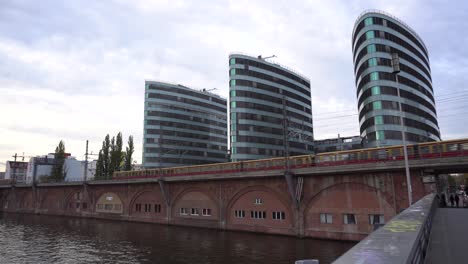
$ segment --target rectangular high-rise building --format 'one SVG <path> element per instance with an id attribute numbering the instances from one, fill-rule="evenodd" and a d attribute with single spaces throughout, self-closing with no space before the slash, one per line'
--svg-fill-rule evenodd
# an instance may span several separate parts
<path id="1" fill-rule="evenodd" d="M 310 81 L 305 77 L 287 68 L 265 60 L 262 56 L 255 57 L 239 54 L 230 54 L 229 59 L 230 94 L 231 159 L 237 161 L 308 154 L 313 153 L 313 134 L 311 96 Z"/>
<path id="2" fill-rule="evenodd" d="M 207 164 L 228 161 L 227 152 L 227 104 L 226 99 L 205 90 L 195 90 L 179 84 L 151 81 L 145 81 L 144 131 L 143 154 L 143 167 L 151 168 Z"/>

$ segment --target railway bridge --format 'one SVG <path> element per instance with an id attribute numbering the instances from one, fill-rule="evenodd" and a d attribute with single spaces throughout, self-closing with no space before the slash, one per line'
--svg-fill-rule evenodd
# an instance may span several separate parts
<path id="1" fill-rule="evenodd" d="M 323 166 L 292 167 L 286 178 L 284 168 L 264 170 L 237 171 L 173 177 L 163 176 L 143 178 L 100 181 L 24 184 L 8 184 L 0 185 L 0 210 L 6 212 L 46 214 L 146 222 L 173 225 L 182 225 L 229 230 L 234 230 L 308 237 L 359 241 L 409 206 L 403 159 L 388 159 L 380 162 L 327 164 Z M 428 158 L 411 159 L 409 163 L 411 170 L 411 179 L 413 200 L 417 201 L 429 193 L 435 191 L 444 174 L 468 171 L 468 151 L 462 148 L 454 154 Z"/>

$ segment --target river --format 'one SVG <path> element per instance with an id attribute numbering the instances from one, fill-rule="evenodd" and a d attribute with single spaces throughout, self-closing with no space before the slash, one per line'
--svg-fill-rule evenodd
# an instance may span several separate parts
<path id="1" fill-rule="evenodd" d="M 104 220 L 25 214 L 0 213 L 0 264 L 33 263 L 175 263 L 224 263 L 228 264 L 241 263 L 261 263 L 267 264 L 292 263 L 299 259 L 319 259 L 320 264 L 330 263 L 356 243 L 349 242 L 309 239 L 300 239 L 292 237 L 212 230 L 206 229 Z"/>

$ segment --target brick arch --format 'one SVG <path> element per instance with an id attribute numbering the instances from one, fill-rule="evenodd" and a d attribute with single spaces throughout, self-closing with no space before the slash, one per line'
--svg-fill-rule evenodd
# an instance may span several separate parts
<path id="1" fill-rule="evenodd" d="M 123 214 L 125 205 L 124 201 L 117 192 L 107 191 L 102 191 L 96 200 L 94 207 L 95 212 L 100 213 L 121 214 Z M 107 197 L 111 197 L 113 198 L 109 200 Z M 105 199 L 103 198 L 107 195 Z M 109 206 L 109 210 L 107 206 Z"/>
<path id="2" fill-rule="evenodd" d="M 40 200 L 39 207 L 41 210 L 54 211 L 60 211 L 60 212 L 64 209 L 64 205 L 65 197 L 63 197 L 62 192 L 52 189 L 48 189 L 50 190 L 43 190 L 40 194 Z"/>
<path id="3" fill-rule="evenodd" d="M 31 210 L 35 208 L 34 207 L 33 193 L 29 191 L 23 193 L 18 201 L 18 208 L 21 209 Z"/>
<path id="4" fill-rule="evenodd" d="M 78 189 L 80 190 L 74 190 L 70 192 L 70 193 L 66 195 L 65 202 L 64 211 L 75 212 L 86 211 L 91 210 L 91 206 L 89 200 L 87 196 L 85 196 L 85 193 L 83 189 Z M 77 197 L 78 193 L 82 194 Z M 78 203 L 79 205 L 76 204 Z"/>
<path id="5" fill-rule="evenodd" d="M 138 216 L 140 212 L 136 212 L 136 208 L 135 207 L 139 200 L 143 200 L 141 201 L 142 207 L 145 204 L 151 204 L 151 211 L 155 211 L 155 204 L 158 204 L 160 207 L 160 212 L 153 215 L 159 217 L 165 217 L 167 209 L 166 204 L 163 197 L 161 193 L 154 189 L 148 188 L 139 191 L 134 194 L 129 201 L 128 206 L 128 215 L 136 215 Z M 142 212 L 143 210 L 145 208 L 142 208 Z M 152 212 L 155 213 L 157 212 Z"/>
<path id="6" fill-rule="evenodd" d="M 361 238 L 362 234 L 368 233 L 372 232 L 373 228 L 369 223 L 369 214 L 383 214 L 387 222 L 394 214 L 394 209 L 384 196 L 377 188 L 363 183 L 349 182 L 342 182 L 327 187 L 321 190 L 310 198 L 305 205 L 303 213 L 305 235 L 310 236 L 337 239 L 346 239 L 355 240 Z M 343 222 L 343 213 L 355 214 L 357 221 L 357 225 L 345 225 Z M 320 213 L 327 213 L 332 214 L 333 219 L 331 224 L 324 224 L 320 222 Z M 348 237 L 343 237 L 344 232 L 348 234 Z"/>
<path id="7" fill-rule="evenodd" d="M 248 231 L 265 232 L 282 233 L 287 234 L 292 232 L 295 225 L 295 214 L 285 194 L 282 194 L 270 188 L 263 185 L 255 185 L 244 188 L 235 193 L 228 203 L 226 209 L 226 221 L 228 229 L 233 227 Z M 266 211 L 266 219 L 251 219 L 250 211 Z M 286 220 L 274 220 L 272 216 L 272 212 L 285 212 Z M 236 210 L 245 210 L 245 218 L 235 218 L 234 211 Z M 254 205 L 255 197 L 263 198 L 262 205 Z"/>
<path id="8" fill-rule="evenodd" d="M 10 190 L 8 191 L 2 195 L 0 202 L 1 207 L 0 209 L 12 210 L 16 204 L 14 195 L 13 191 Z"/>
<path id="9" fill-rule="evenodd" d="M 217 220 L 219 219 L 220 211 L 217 201 L 212 194 L 208 191 L 201 188 L 193 187 L 189 187 L 180 192 L 174 199 L 172 203 L 173 206 L 172 215 L 174 219 L 181 218 L 191 218 L 190 221 L 197 220 L 203 220 L 216 221 L 212 223 L 214 228 L 217 226 Z M 211 209 L 211 216 L 198 217 L 202 215 L 202 208 Z M 191 216 L 191 208 L 200 208 L 199 216 Z M 180 208 L 187 208 L 188 212 L 187 211 L 188 215 L 180 215 Z M 190 199 L 184 200 L 188 195 Z M 182 221 L 178 223 L 184 224 Z"/>

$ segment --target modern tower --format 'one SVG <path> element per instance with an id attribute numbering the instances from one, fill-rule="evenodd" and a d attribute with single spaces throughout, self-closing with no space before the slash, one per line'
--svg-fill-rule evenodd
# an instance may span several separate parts
<path id="1" fill-rule="evenodd" d="M 365 147 L 372 147 L 402 144 L 402 129 L 405 133 L 407 143 L 414 143 L 440 140 L 440 134 L 437 119 L 428 52 L 423 40 L 405 23 L 391 15 L 380 11 L 367 11 L 358 17 L 353 30 L 352 39 L 352 44 L 358 103 L 360 131 Z M 392 54 L 398 54 L 401 71 L 397 74 L 393 73 L 393 69 L 391 64 Z M 401 102 L 402 112 L 398 109 Z M 403 120 L 403 128 L 400 120 L 401 116 Z"/>
<path id="2" fill-rule="evenodd" d="M 144 131 L 143 156 L 143 167 L 151 168 L 192 165 L 214 163 L 227 161 L 227 100 L 205 90 L 198 91 L 178 84 L 150 81 L 145 81 Z"/>
<path id="3" fill-rule="evenodd" d="M 269 62 L 260 56 L 255 57 L 239 54 L 231 54 L 229 58 L 230 92 L 230 132 L 231 160 L 237 161 L 306 154 L 313 153 L 313 135 L 310 82 L 307 78 L 291 70 L 277 64 Z"/>

